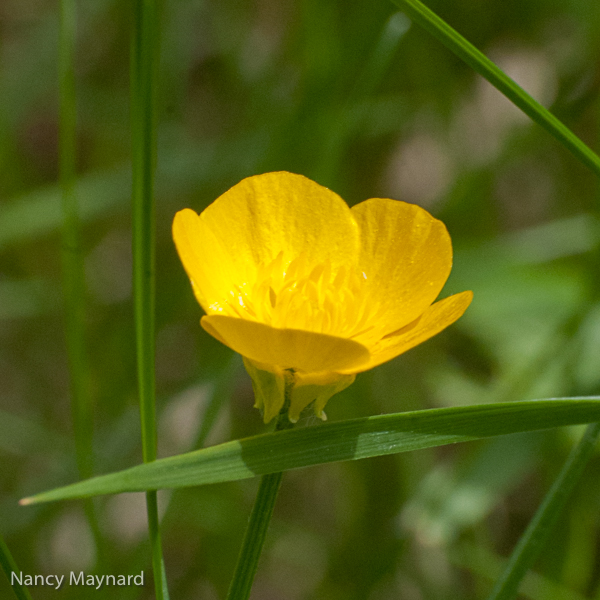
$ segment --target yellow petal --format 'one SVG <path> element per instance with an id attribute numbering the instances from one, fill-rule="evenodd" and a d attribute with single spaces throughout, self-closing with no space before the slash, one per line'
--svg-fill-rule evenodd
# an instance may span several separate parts
<path id="1" fill-rule="evenodd" d="M 226 295 L 222 292 L 230 279 L 223 277 L 223 272 L 227 270 L 228 264 L 227 258 L 223 258 L 224 264 L 220 270 L 215 262 L 215 257 L 223 252 L 211 231 L 206 228 L 199 215 L 190 209 L 185 209 L 178 212 L 175 216 L 172 227 L 174 242 L 183 265 L 191 281 L 194 293 L 198 301 L 206 312 L 211 312 L 211 304 L 226 305 Z M 252 274 L 252 264 L 248 266 Z"/>
<path id="2" fill-rule="evenodd" d="M 173 230 L 175 242 L 187 272 L 193 282 L 196 295 L 206 312 L 229 312 L 222 306 L 232 289 L 255 283 L 257 267 L 267 265 L 282 253 L 285 264 L 303 254 L 308 264 L 330 262 L 333 268 L 357 259 L 359 242 L 358 227 L 347 204 L 335 193 L 302 176 L 284 172 L 274 172 L 246 178 L 219 197 L 198 216 L 186 209 L 177 214 Z"/>
<path id="3" fill-rule="evenodd" d="M 365 371 L 386 362 L 407 351 L 437 334 L 461 317 L 472 300 L 473 295 L 471 291 L 466 291 L 441 300 L 429 307 L 420 318 L 400 331 L 391 334 L 382 339 L 371 351 L 371 357 L 369 362 L 355 369 L 340 369 L 346 373 L 355 373 Z"/>
<path id="4" fill-rule="evenodd" d="M 359 225 L 361 234 L 360 268 L 365 273 L 367 292 L 372 299 L 379 302 L 376 325 L 382 336 L 397 330 L 418 318 L 437 297 L 449 275 L 452 263 L 452 253 L 451 240 L 444 224 L 419 206 L 389 199 L 374 198 L 352 207 L 352 212 Z"/>
<path id="5" fill-rule="evenodd" d="M 201 324 L 208 333 L 241 355 L 253 361 L 286 369 L 293 369 L 308 372 L 335 371 L 356 368 L 369 360 L 369 352 L 365 347 L 355 341 L 323 334 L 291 329 L 277 329 L 261 323 L 220 315 L 210 315 L 201 318 Z"/>

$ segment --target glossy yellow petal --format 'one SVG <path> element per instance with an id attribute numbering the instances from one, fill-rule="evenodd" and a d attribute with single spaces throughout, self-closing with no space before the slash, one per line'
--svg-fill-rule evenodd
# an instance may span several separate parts
<path id="1" fill-rule="evenodd" d="M 329 263 L 333 269 L 344 263 L 355 261 L 358 255 L 359 238 L 358 227 L 347 205 L 337 194 L 302 176 L 284 172 L 276 172 L 246 178 L 222 195 L 194 219 L 188 209 L 177 214 L 174 226 L 174 239 L 187 272 L 192 280 L 197 297 L 208 314 L 219 313 L 236 316 L 226 305 L 232 294 L 256 284 L 257 270 L 265 267 L 280 257 L 284 268 L 293 260 L 301 257 L 307 265 Z"/>
<path id="2" fill-rule="evenodd" d="M 369 352 L 365 347 L 355 341 L 328 335 L 293 329 L 278 329 L 261 323 L 220 315 L 210 315 L 202 318 L 201 323 L 204 329 L 214 337 L 243 356 L 253 361 L 286 369 L 293 369 L 308 372 L 334 371 L 357 368 L 369 360 Z"/>
<path id="3" fill-rule="evenodd" d="M 211 312 L 211 305 L 227 305 L 227 294 L 223 292 L 229 281 L 230 277 L 223 277 L 228 269 L 228 261 L 225 257 L 226 251 L 212 233 L 205 225 L 198 214 L 190 209 L 185 209 L 178 212 L 175 216 L 172 229 L 175 244 L 182 263 L 190 279 L 194 293 L 198 301 L 207 313 Z M 247 265 L 250 275 L 253 271 L 253 265 Z M 222 256 L 222 264 L 219 268 L 218 257 Z"/>
<path id="4" fill-rule="evenodd" d="M 366 274 L 366 287 L 372 306 L 378 306 L 371 322 L 382 336 L 401 328 L 420 316 L 433 302 L 439 294 L 450 273 L 452 262 L 451 240 L 444 224 L 419 206 L 395 200 L 374 198 L 352 207 L 352 212 L 359 225 L 361 234 L 360 269 Z"/>
<path id="5" fill-rule="evenodd" d="M 386 362 L 407 351 L 437 334 L 460 318 L 471 302 L 473 295 L 471 291 L 466 291 L 441 300 L 429 307 L 420 318 L 402 329 L 383 338 L 375 347 L 371 348 L 371 357 L 368 362 L 355 369 L 341 369 L 340 372 L 355 373 L 365 371 Z"/>

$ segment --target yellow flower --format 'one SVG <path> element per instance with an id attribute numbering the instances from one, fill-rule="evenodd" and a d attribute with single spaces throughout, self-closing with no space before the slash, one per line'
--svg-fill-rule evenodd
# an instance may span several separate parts
<path id="1" fill-rule="evenodd" d="M 258 407 L 263 410 L 265 423 L 278 414 L 284 403 L 284 378 L 293 375 L 289 418 L 297 421 L 302 410 L 313 401 L 316 414 L 323 418 L 325 402 L 334 394 L 354 382 L 355 374 L 384 363 L 440 332 L 462 315 L 472 300 L 472 292 L 463 292 L 434 303 L 449 275 L 452 262 L 451 240 L 444 224 L 418 206 L 388 199 L 372 198 L 350 208 L 337 194 L 302 176 L 282 171 L 246 178 L 219 197 L 199 215 L 187 208 L 177 213 L 173 225 L 173 238 L 197 299 L 206 313 L 200 324 L 211 335 L 241 355 L 252 378 Z"/>

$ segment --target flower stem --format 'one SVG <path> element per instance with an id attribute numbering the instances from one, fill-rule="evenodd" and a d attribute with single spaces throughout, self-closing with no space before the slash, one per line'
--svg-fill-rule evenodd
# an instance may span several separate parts
<path id="1" fill-rule="evenodd" d="M 283 473 L 280 472 L 263 476 L 261 480 L 260 485 L 250 518 L 249 524 L 245 534 L 242 547 L 232 582 L 226 600 L 246 600 L 249 596 L 270 521 L 281 482 Z"/>
<path id="2" fill-rule="evenodd" d="M 283 474 L 283 472 L 264 475 L 261 480 L 246 532 L 244 538 L 233 577 L 226 600 L 247 600 L 249 597 L 268 528 L 273 512 Z M 279 431 L 292 428 L 293 424 L 288 417 L 288 412 L 293 381 L 293 376 L 292 372 L 286 372 L 285 399 L 284 405 L 279 414 L 275 430 Z"/>

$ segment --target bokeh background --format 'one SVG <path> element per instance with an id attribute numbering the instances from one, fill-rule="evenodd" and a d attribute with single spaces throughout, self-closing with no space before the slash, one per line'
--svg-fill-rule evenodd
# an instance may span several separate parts
<path id="1" fill-rule="evenodd" d="M 296 0 L 163 0 L 157 170 L 157 385 L 160 456 L 265 431 L 240 360 L 199 328 L 200 311 L 169 236 L 173 214 L 184 206 L 200 210 L 244 176 L 274 170 L 299 172 L 334 190 L 351 204 L 373 197 L 393 197 L 422 205 L 447 224 L 455 247 L 454 269 L 443 295 L 472 288 L 475 301 L 458 324 L 405 355 L 357 378 L 356 383 L 328 403 L 329 420 L 433 407 L 598 393 L 600 389 L 599 185 L 592 173 L 432 37 L 414 25 L 388 1 Z M 0 530 L 22 570 L 30 574 L 70 572 L 147 573 L 145 589 L 32 588 L 33 598 L 152 598 L 143 495 L 131 494 L 95 500 L 102 535 L 97 545 L 79 502 L 18 508 L 19 497 L 76 480 L 61 292 L 58 166 L 57 2 L 46 0 L 1 0 L 0 11 Z M 575 427 L 286 473 L 252 596 L 255 600 L 482 600 L 581 431 Z M 131 282 L 129 71 L 130 3 L 111 0 L 78 2 L 77 79 L 78 107 L 78 196 L 81 204 L 87 289 L 86 326 L 94 416 L 95 473 L 110 472 L 141 462 Z M 428 4 L 595 149 L 600 148 L 600 4 L 595 0 L 431 0 Z M 171 597 L 180 600 L 224 598 L 258 482 L 252 480 L 162 494 L 164 550 Z M 524 588 L 529 599 L 600 599 L 600 481 L 595 458 Z M 0 597 L 11 597 L 8 583 L 0 576 Z"/>

